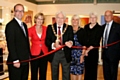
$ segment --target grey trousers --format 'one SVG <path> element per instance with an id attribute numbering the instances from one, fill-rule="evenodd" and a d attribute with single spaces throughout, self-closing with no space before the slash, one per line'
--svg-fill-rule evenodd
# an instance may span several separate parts
<path id="1" fill-rule="evenodd" d="M 62 80 L 70 80 L 70 63 L 67 63 L 64 53 L 64 51 L 62 50 L 60 50 L 56 52 L 54 56 L 51 64 L 52 76 L 52 80 L 59 80 L 59 65 L 61 62 L 62 70 Z"/>

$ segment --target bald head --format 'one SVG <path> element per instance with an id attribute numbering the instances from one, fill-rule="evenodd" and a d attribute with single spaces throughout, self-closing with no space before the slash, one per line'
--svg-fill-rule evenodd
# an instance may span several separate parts
<path id="1" fill-rule="evenodd" d="M 104 13 L 106 23 L 108 23 L 113 20 L 113 12 L 109 10 L 105 11 L 105 15 Z"/>
<path id="2" fill-rule="evenodd" d="M 104 14 L 108 13 L 113 14 L 113 11 L 109 10 L 108 10 L 104 12 L 106 13 Z"/>

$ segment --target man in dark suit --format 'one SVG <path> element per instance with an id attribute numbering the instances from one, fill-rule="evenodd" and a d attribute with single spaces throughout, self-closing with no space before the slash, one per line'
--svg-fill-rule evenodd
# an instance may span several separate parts
<path id="1" fill-rule="evenodd" d="M 59 63 L 61 63 L 62 67 L 62 80 L 70 80 L 70 71 L 69 73 L 70 69 L 71 53 L 71 48 L 73 44 L 73 31 L 72 26 L 68 25 L 64 23 L 66 18 L 65 17 L 64 13 L 60 11 L 60 13 L 59 11 L 56 15 L 56 23 L 55 23 L 52 25 L 48 25 L 46 37 L 46 45 L 48 46 L 49 50 L 50 51 L 54 49 L 58 48 L 62 45 L 66 45 L 65 47 L 57 51 L 53 54 L 50 55 L 51 59 L 51 63 L 52 75 L 52 80 L 59 80 Z"/>
<path id="2" fill-rule="evenodd" d="M 30 51 L 29 44 L 28 33 L 26 24 L 21 21 L 24 14 L 24 6 L 21 4 L 16 4 L 14 7 L 14 17 L 6 26 L 5 32 L 7 44 L 8 50 L 9 52 L 8 57 L 8 61 L 7 59 L 8 65 L 9 79 L 12 80 L 28 80 L 29 64 L 28 62 L 21 63 L 21 61 L 28 60 L 29 58 Z M 9 64 L 9 62 L 13 62 L 13 64 Z"/>
<path id="3" fill-rule="evenodd" d="M 103 25 L 104 30 L 103 37 L 103 46 L 104 46 L 102 55 L 103 61 L 103 67 L 104 79 L 107 80 L 117 80 L 118 67 L 120 55 L 120 42 L 117 43 L 110 46 L 107 46 L 107 44 L 111 44 L 112 43 L 120 40 L 120 24 L 117 23 L 113 21 L 113 15 L 112 11 L 108 10 L 105 12 L 105 19 L 106 23 L 107 24 Z"/>

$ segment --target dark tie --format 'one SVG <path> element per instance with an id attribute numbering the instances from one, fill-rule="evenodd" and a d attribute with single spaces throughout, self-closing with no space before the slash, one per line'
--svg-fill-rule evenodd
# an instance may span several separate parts
<path id="1" fill-rule="evenodd" d="M 62 43 L 62 41 L 61 38 L 62 40 L 61 36 L 61 32 L 60 28 L 62 27 L 58 27 L 58 31 L 59 39 L 59 43 L 61 46 Z"/>
<path id="2" fill-rule="evenodd" d="M 106 29 L 104 39 L 104 46 L 107 46 L 108 36 L 108 30 L 109 24 L 106 24 Z"/>
<path id="3" fill-rule="evenodd" d="M 21 23 L 21 27 L 26 37 L 26 33 L 23 23 Z"/>

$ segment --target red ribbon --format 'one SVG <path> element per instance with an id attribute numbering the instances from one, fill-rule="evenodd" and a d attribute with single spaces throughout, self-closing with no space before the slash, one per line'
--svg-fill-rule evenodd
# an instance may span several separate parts
<path id="1" fill-rule="evenodd" d="M 44 57 L 53 53 L 63 48 L 64 47 L 66 46 L 64 45 L 60 46 L 59 48 L 55 48 L 57 49 L 51 51 L 44 55 L 36 57 L 31 59 L 20 61 L 20 63 L 26 62 L 30 62 L 30 61 L 38 59 Z M 7 64 L 13 64 L 13 62 L 7 62 Z"/>
<path id="2" fill-rule="evenodd" d="M 23 62 L 29 62 L 33 60 L 35 60 L 44 57 L 53 53 L 63 48 L 63 47 L 65 47 L 65 45 L 62 45 L 61 47 L 57 48 L 56 49 L 49 52 L 47 54 L 41 56 L 39 56 L 35 58 L 29 59 L 27 60 L 20 61 L 20 63 L 23 63 Z M 94 47 L 94 48 L 100 48 L 101 47 L 102 48 L 108 47 L 118 43 L 120 42 L 120 40 L 107 45 L 107 46 L 98 46 L 98 47 Z M 72 46 L 72 48 L 77 48 L 77 49 L 84 49 L 82 46 Z M 7 62 L 7 64 L 13 64 L 13 62 Z M 86 48 L 85 49 L 86 49 Z M 1 63 L 0 64 L 1 64 Z"/>
<path id="3" fill-rule="evenodd" d="M 98 46 L 98 47 L 94 47 L 94 48 L 105 48 L 105 47 L 108 47 L 118 43 L 120 42 L 120 40 L 109 44 L 107 44 L 107 46 Z M 72 48 L 77 48 L 77 49 L 84 49 L 82 46 L 72 46 Z M 86 48 L 85 49 L 86 49 Z"/>

